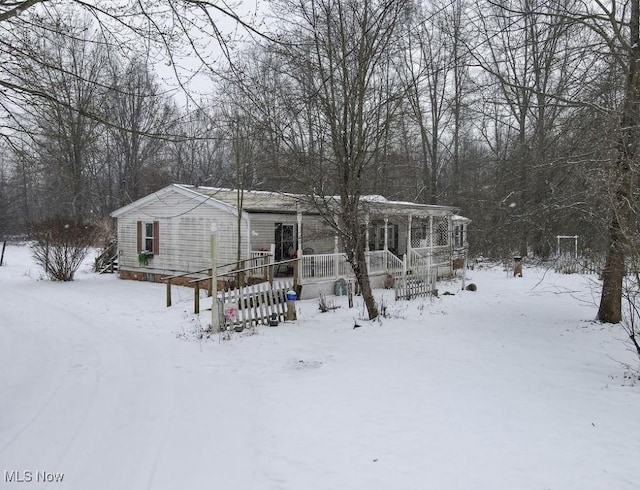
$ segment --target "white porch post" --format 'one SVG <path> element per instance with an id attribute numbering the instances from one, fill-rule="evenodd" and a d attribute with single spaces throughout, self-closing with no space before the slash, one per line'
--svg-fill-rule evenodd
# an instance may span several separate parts
<path id="1" fill-rule="evenodd" d="M 246 237 L 247 235 L 246 241 L 246 245 L 245 243 L 246 249 L 247 257 L 251 259 L 251 249 L 252 251 L 251 242 L 251 225 L 249 220 L 247 220 L 247 230 Z M 242 226 L 241 223 L 240 226 Z M 242 237 L 242 232 L 241 235 Z"/>
<path id="2" fill-rule="evenodd" d="M 384 247 L 385 255 L 388 250 L 388 226 L 389 220 L 388 216 L 385 216 L 384 221 Z"/>
<path id="3" fill-rule="evenodd" d="M 298 244 L 297 251 L 297 256 L 299 259 L 302 255 L 302 251 L 303 247 L 302 242 L 302 212 L 300 209 L 299 204 L 297 207 L 297 240 Z"/>
<path id="4" fill-rule="evenodd" d="M 302 262 L 302 252 L 303 248 L 302 241 L 302 212 L 298 203 L 297 208 L 297 240 L 298 244 L 296 258 L 297 256 L 297 267 L 293 268 L 297 271 L 297 284 L 300 284 L 302 281 L 302 275 L 303 271 Z"/>
<path id="5" fill-rule="evenodd" d="M 369 240 L 370 236 L 370 232 L 369 228 L 370 224 L 370 216 L 368 212 L 367 212 L 365 216 L 365 250 L 366 252 L 370 251 Z"/>
<path id="6" fill-rule="evenodd" d="M 404 254 L 402 260 L 402 272 L 403 288 L 406 295 L 407 289 L 407 283 L 408 263 L 407 254 Z"/>
<path id="7" fill-rule="evenodd" d="M 433 215 L 429 215 L 429 243 L 430 253 L 434 252 L 433 251 Z"/>
<path id="8" fill-rule="evenodd" d="M 407 241 L 407 247 L 406 245 L 407 250 L 406 252 L 409 260 L 409 264 L 411 264 L 412 257 L 411 256 L 411 248 L 412 237 L 411 239 L 412 231 L 412 216 L 410 213 L 408 216 Z"/>
<path id="9" fill-rule="evenodd" d="M 334 235 L 334 277 L 337 278 L 339 277 L 339 239 L 337 235 Z"/>
<path id="10" fill-rule="evenodd" d="M 370 252 L 369 240 L 370 236 L 370 229 L 369 231 L 370 223 L 370 215 L 368 211 L 365 215 L 365 261 L 367 268 L 367 274 L 370 269 L 370 256 L 368 252 Z"/>
<path id="11" fill-rule="evenodd" d="M 433 262 L 433 246 L 434 248 L 433 241 L 433 237 L 434 233 L 433 226 L 433 215 L 429 215 L 429 242 L 428 263 L 429 273 L 431 273 L 431 270 Z"/>

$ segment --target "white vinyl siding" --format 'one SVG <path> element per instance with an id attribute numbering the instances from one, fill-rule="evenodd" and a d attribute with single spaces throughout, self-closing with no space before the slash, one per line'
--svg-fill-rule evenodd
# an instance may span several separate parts
<path id="1" fill-rule="evenodd" d="M 217 224 L 218 248 L 218 265 L 226 264 L 236 260 L 237 232 L 237 217 L 228 209 L 211 205 L 175 192 L 171 192 L 138 208 L 134 209 L 118 218 L 118 228 L 120 255 L 120 266 L 124 269 L 138 269 L 137 238 L 137 221 L 145 222 L 158 221 L 159 225 L 159 243 L 160 254 L 151 260 L 146 270 L 177 271 L 181 272 L 205 269 L 210 267 L 210 236 L 212 223 Z M 242 234 L 246 238 L 248 229 L 244 220 Z M 243 241 L 243 257 L 248 253 L 247 244 Z"/>
<path id="2" fill-rule="evenodd" d="M 274 242 L 275 236 L 275 223 L 282 223 L 288 225 L 294 225 L 297 234 L 297 216 L 293 214 L 261 213 L 253 213 L 250 215 L 251 223 L 251 249 L 254 250 L 264 249 L 268 250 Z M 302 238 L 302 248 L 312 248 L 315 253 L 333 253 L 334 249 L 334 233 L 319 216 L 307 215 L 303 213 L 302 218 L 303 223 Z"/>

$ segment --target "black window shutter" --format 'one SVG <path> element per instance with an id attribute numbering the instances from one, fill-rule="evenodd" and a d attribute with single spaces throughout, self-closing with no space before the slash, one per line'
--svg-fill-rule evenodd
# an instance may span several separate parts
<path id="1" fill-rule="evenodd" d="M 153 254 L 158 256 L 159 252 L 159 222 L 154 220 L 153 225 Z"/>
<path id="2" fill-rule="evenodd" d="M 142 221 L 137 221 L 137 253 L 139 254 L 143 249 L 143 225 Z"/>

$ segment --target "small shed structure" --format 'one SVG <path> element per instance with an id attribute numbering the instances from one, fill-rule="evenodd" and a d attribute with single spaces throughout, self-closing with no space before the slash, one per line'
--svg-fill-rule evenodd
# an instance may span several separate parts
<path id="1" fill-rule="evenodd" d="M 210 236 L 212 225 L 216 225 L 219 274 L 231 270 L 238 259 L 247 260 L 267 255 L 276 262 L 300 256 L 299 283 L 303 285 L 303 297 L 313 297 L 324 291 L 331 291 L 336 279 L 348 277 L 351 271 L 339 239 L 307 196 L 263 191 L 250 191 L 172 184 L 111 213 L 117 219 L 118 265 L 120 278 L 156 281 L 165 276 L 200 271 L 211 267 Z M 405 269 L 425 267 L 439 275 L 452 273 L 454 259 L 466 256 L 468 219 L 455 214 L 456 208 L 387 200 L 381 196 L 363 196 L 362 200 L 365 226 L 367 259 L 373 286 L 381 286 L 385 275 Z M 281 273 L 286 274 L 292 271 L 285 269 Z"/>

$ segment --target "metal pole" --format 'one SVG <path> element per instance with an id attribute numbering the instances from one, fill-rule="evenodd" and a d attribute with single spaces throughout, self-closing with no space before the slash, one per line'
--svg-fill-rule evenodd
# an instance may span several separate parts
<path id="1" fill-rule="evenodd" d="M 210 245 L 211 251 L 211 268 L 212 272 L 211 277 L 212 304 L 211 311 L 211 328 L 212 332 L 219 332 L 220 328 L 217 295 L 217 238 L 216 234 L 217 230 L 217 225 L 213 222 L 211 225 Z"/>

